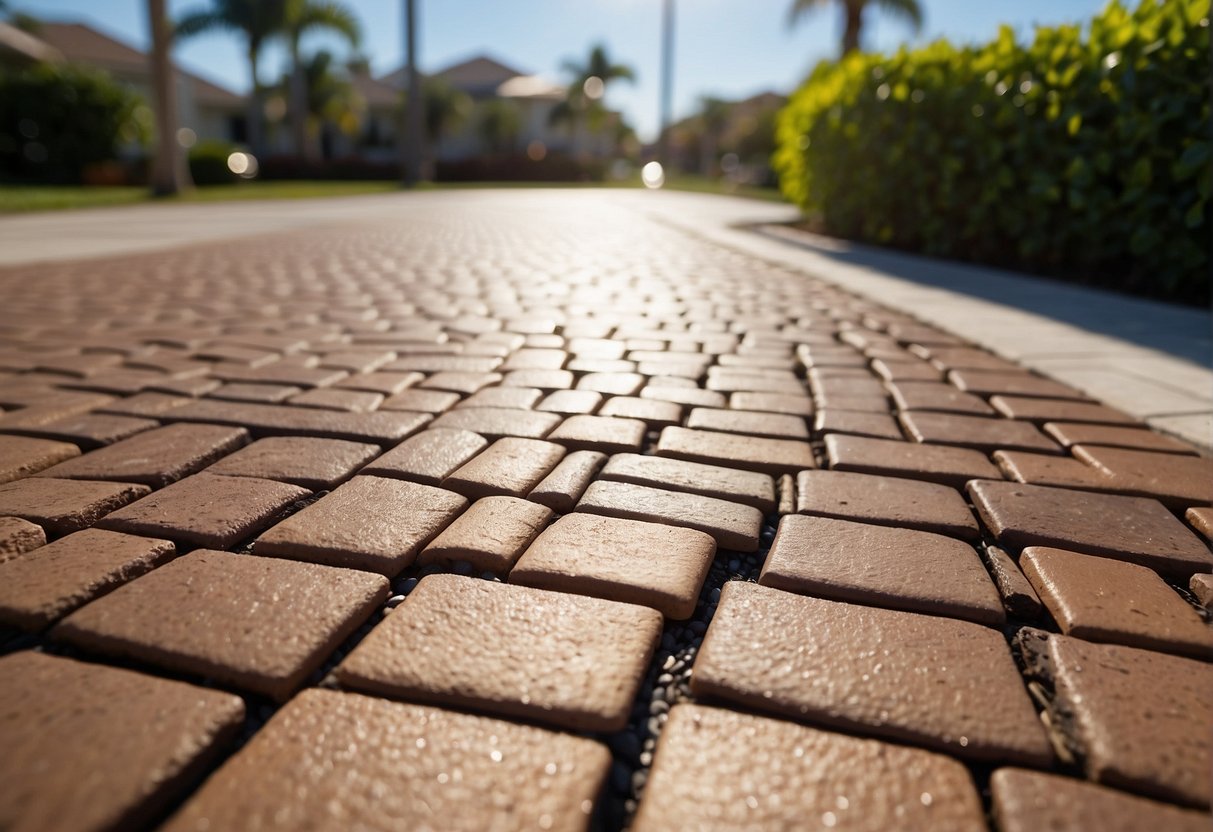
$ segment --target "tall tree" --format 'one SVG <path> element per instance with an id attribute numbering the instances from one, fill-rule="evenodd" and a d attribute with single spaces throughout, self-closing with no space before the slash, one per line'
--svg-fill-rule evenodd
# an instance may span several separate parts
<path id="1" fill-rule="evenodd" d="M 894 17 L 900 17 L 911 25 L 916 32 L 921 29 L 924 17 L 921 5 L 917 0 L 793 0 L 788 17 L 789 25 L 795 25 L 805 13 L 837 2 L 842 11 L 844 24 L 841 45 L 841 54 L 844 55 L 860 49 L 865 12 L 869 6 L 874 6 Z"/>
<path id="2" fill-rule="evenodd" d="M 243 37 L 251 84 L 248 106 L 247 126 L 248 142 L 256 156 L 264 151 L 264 117 L 259 69 L 260 56 L 266 40 L 284 30 L 286 0 L 210 0 L 212 7 L 187 13 L 176 25 L 176 37 L 185 38 L 216 30 L 222 30 L 237 33 Z"/>
<path id="3" fill-rule="evenodd" d="M 285 0 L 282 31 L 286 41 L 291 62 L 288 108 L 294 151 L 301 156 L 314 157 L 315 145 L 308 140 L 307 121 L 309 115 L 307 70 L 301 57 L 300 46 L 303 36 L 311 30 L 328 30 L 343 36 L 351 46 L 357 46 L 360 38 L 360 27 L 356 16 L 340 2 L 329 2 L 325 0 Z"/>
<path id="4" fill-rule="evenodd" d="M 618 80 L 635 81 L 635 72 L 629 65 L 612 62 L 604 45 L 598 44 L 593 47 L 584 63 L 567 59 L 563 64 L 564 72 L 571 77 L 565 100 L 555 107 L 550 116 L 550 123 L 566 122 L 572 126 L 574 151 L 578 153 L 582 131 L 587 122 L 593 130 L 603 124 L 606 112 L 601 102 L 609 85 Z"/>
<path id="5" fill-rule="evenodd" d="M 159 196 L 174 195 L 193 186 L 185 157 L 178 139 L 175 74 L 170 55 L 172 32 L 165 8 L 165 0 L 147 0 L 148 17 L 151 36 L 150 70 L 153 87 L 154 109 L 156 128 L 156 143 L 151 174 L 152 193 Z"/>

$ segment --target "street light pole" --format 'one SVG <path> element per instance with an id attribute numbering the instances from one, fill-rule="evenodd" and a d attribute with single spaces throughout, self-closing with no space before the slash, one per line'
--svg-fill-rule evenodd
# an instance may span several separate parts
<path id="1" fill-rule="evenodd" d="M 674 14 L 674 0 L 663 0 L 662 47 L 662 70 L 660 112 L 660 129 L 658 149 L 659 162 L 668 169 L 670 164 L 669 153 L 669 131 L 671 116 L 672 88 L 673 84 Z"/>
<path id="2" fill-rule="evenodd" d="M 404 185 L 412 187 L 421 180 L 422 130 L 422 110 L 423 106 L 420 80 L 416 63 L 416 21 L 415 0 L 405 0 L 405 41 L 407 82 L 406 87 L 407 93 L 402 141 Z"/>

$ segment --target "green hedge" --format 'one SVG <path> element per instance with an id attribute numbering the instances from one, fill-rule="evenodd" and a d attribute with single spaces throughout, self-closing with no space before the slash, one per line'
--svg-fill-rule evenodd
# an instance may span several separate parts
<path id="1" fill-rule="evenodd" d="M 89 168 L 116 158 L 122 146 L 135 147 L 144 144 L 150 132 L 151 113 L 137 95 L 102 71 L 74 65 L 41 64 L 22 70 L 0 69 L 0 180 L 45 183 L 79 183 Z"/>
<path id="2" fill-rule="evenodd" d="M 1189 303 L 1208 303 L 1212 226 L 1209 202 L 1211 183 L 1209 0 L 1146 0 L 1133 12 L 1114 1 L 1086 27 L 1038 28 L 1031 44 L 1021 44 L 1006 26 L 991 44 L 959 48 L 943 41 L 890 56 L 853 53 L 841 61 L 818 65 L 781 114 L 774 160 L 783 192 L 835 235 L 941 256 L 1036 271 L 1067 279 Z"/>

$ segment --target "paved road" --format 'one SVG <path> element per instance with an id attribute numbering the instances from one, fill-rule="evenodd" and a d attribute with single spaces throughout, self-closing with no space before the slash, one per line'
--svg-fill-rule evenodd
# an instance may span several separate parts
<path id="1" fill-rule="evenodd" d="M 503 191 L 380 197 L 262 211 L 187 207 L 174 218 L 138 211 L 63 217 L 57 252 L 34 240 L 54 222 L 28 217 L 0 285 L 0 739 L 0 817 L 33 828 L 532 829 L 823 828 L 1004 829 L 1103 827 L 1204 829 L 1210 797 L 1208 727 L 1213 721 L 1213 630 L 1201 605 L 1213 601 L 1213 467 L 1197 450 L 1080 391 L 977 346 L 931 318 L 965 309 L 949 295 L 833 263 L 814 239 L 791 245 L 730 227 L 738 221 L 776 222 L 785 211 L 752 203 L 671 194 Z M 155 222 L 163 246 L 143 247 Z"/>

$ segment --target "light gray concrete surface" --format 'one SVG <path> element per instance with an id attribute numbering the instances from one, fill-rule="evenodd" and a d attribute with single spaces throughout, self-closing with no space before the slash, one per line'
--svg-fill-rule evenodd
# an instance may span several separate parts
<path id="1" fill-rule="evenodd" d="M 392 216 L 423 218 L 429 205 L 473 204 L 494 210 L 523 209 L 534 200 L 566 199 L 572 212 L 582 200 L 604 200 L 660 222 L 822 279 L 927 321 L 1150 422 L 1160 429 L 1213 448 L 1213 333 L 1209 313 L 1012 273 L 923 258 L 842 242 L 785 228 L 798 212 L 787 206 L 744 199 L 671 192 L 564 190 L 462 190 L 304 200 L 177 205 L 146 205 L 22 215 L 0 219 L 0 265 L 87 258 L 159 249 L 306 227 L 329 227 Z"/>

